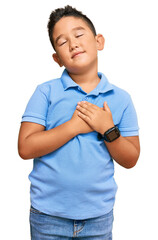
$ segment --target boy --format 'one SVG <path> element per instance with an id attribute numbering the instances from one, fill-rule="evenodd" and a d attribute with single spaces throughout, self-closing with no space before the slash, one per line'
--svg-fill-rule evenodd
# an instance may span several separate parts
<path id="1" fill-rule="evenodd" d="M 61 77 L 44 83 L 39 85 L 32 96 L 27 106 L 23 117 L 19 135 L 18 147 L 20 156 L 24 159 L 34 158 L 34 165 L 33 170 L 29 176 L 31 183 L 31 205 L 30 214 L 31 236 L 33 240 L 46 239 L 62 239 L 66 240 L 71 239 L 81 239 L 108 240 L 112 239 L 113 209 L 117 187 L 113 177 L 114 173 L 114 166 L 113 159 L 119 164 L 126 168 L 130 168 L 134 166 L 138 160 L 140 149 L 139 145 L 138 128 L 136 113 L 129 94 L 123 90 L 109 83 L 103 73 L 98 73 L 98 66 L 97 51 L 104 49 L 104 38 L 101 34 L 97 34 L 91 21 L 84 14 L 69 6 L 63 8 L 57 9 L 51 13 L 48 25 L 48 29 L 50 40 L 55 51 L 53 58 L 61 68 L 64 65 L 65 69 Z"/>

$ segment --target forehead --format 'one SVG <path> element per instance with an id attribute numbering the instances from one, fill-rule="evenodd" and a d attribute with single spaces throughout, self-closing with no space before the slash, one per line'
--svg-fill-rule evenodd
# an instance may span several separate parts
<path id="1" fill-rule="evenodd" d="M 70 16 L 66 16 L 68 17 L 63 17 L 55 24 L 53 32 L 53 36 L 54 38 L 61 34 L 65 34 L 69 32 L 73 31 L 73 29 L 80 27 L 84 28 L 85 30 L 90 31 L 90 29 L 87 23 L 81 18 Z"/>

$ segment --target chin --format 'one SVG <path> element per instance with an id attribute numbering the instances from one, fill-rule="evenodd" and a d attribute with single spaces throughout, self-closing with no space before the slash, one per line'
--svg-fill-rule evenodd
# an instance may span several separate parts
<path id="1" fill-rule="evenodd" d="M 66 68 L 69 73 L 76 74 L 82 74 L 80 73 L 85 72 L 88 68 L 89 67 L 85 66 L 81 65 L 83 66 L 79 66 L 68 68 Z"/>
<path id="2" fill-rule="evenodd" d="M 87 64 L 87 62 L 81 62 L 79 63 L 79 62 L 70 67 L 66 67 L 67 71 L 73 74 L 81 74 L 81 73 L 86 71 L 91 68 L 94 68 L 94 63 L 91 63 Z"/>

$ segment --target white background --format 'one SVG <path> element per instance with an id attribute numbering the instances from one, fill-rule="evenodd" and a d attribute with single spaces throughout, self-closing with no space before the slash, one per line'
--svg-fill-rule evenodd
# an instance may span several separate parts
<path id="1" fill-rule="evenodd" d="M 158 29 L 157 25 L 158 21 L 158 9 L 156 0 L 135 0 L 131 1 L 125 0 L 121 0 L 87 1 L 83 0 L 77 1 L 29 0 L 25 1 L 17 0 L 11 1 L 7 0 L 0 4 L 0 59 L 1 63 L 0 78 L 0 95 L 1 129 L 0 133 L 1 145 L 0 204 L 1 225 L 0 238 L 3 239 L 30 240 L 29 227 L 29 210 L 30 202 L 29 189 L 30 183 L 28 179 L 28 175 L 32 168 L 32 160 L 24 161 L 18 156 L 17 149 L 17 141 L 21 118 L 30 97 L 38 84 L 60 76 L 63 70 L 61 69 L 53 62 L 52 57 L 53 50 L 49 41 L 47 30 L 47 26 L 48 18 L 52 10 L 58 7 L 62 7 L 69 4 L 86 14 L 93 21 L 98 33 L 102 33 L 106 39 L 104 51 L 99 52 L 99 71 L 104 72 L 110 82 L 128 91 L 131 95 L 138 115 L 140 131 L 141 151 L 140 159 L 135 167 L 129 170 L 123 168 L 115 164 L 115 178 L 118 185 L 118 189 L 114 211 L 114 219 L 113 236 L 114 240 L 139 240 L 158 239 L 157 223 L 158 209 L 158 179 L 157 175 L 158 163 L 157 152 L 158 132 L 157 128 L 158 119 L 157 115 L 158 95 L 157 87 L 158 75 Z"/>

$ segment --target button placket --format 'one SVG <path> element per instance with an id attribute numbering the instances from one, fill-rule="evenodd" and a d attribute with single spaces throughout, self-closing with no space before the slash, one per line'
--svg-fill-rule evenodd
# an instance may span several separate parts
<path id="1" fill-rule="evenodd" d="M 82 100 L 84 100 L 88 101 L 88 97 L 86 97 Z"/>

